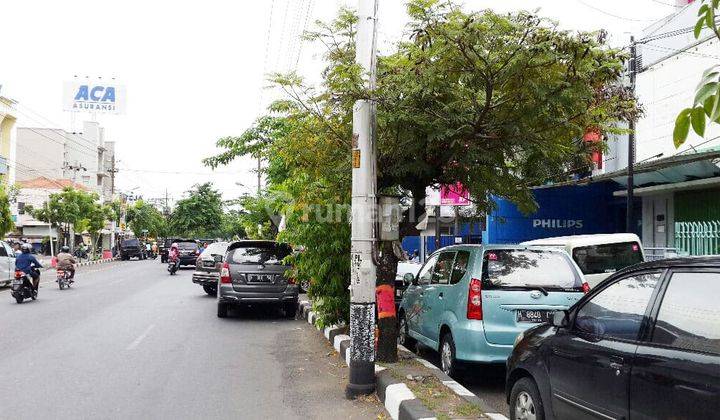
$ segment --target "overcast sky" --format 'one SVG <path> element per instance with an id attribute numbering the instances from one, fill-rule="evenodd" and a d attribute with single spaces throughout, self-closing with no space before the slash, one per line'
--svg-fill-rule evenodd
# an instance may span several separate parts
<path id="1" fill-rule="evenodd" d="M 228 199 L 256 189 L 255 163 L 243 160 L 213 172 L 203 166 L 199 160 L 213 154 L 215 139 L 228 135 L 238 135 L 251 124 L 273 95 L 263 91 L 265 73 L 295 69 L 311 80 L 318 80 L 323 47 L 299 43 L 299 34 L 317 19 L 328 20 L 344 5 L 354 7 L 356 0 L 275 0 L 249 1 L 206 0 L 202 2 L 171 1 L 23 0 L 4 2 L 1 9 L 3 38 L 0 59 L 0 81 L 3 95 L 19 101 L 19 126 L 70 128 L 71 114 L 62 111 L 63 82 L 76 76 L 114 77 L 127 87 L 128 101 L 126 115 L 99 116 L 98 120 L 107 128 L 107 139 L 116 141 L 119 172 L 116 185 L 124 192 L 133 189 L 147 197 L 161 197 L 167 191 L 175 200 L 194 183 L 213 181 Z M 675 11 L 674 0 L 607 0 L 600 2 L 589 0 L 468 0 L 463 2 L 467 10 L 493 9 L 499 12 L 540 9 L 540 14 L 558 21 L 563 28 L 575 30 L 608 29 L 612 45 L 625 46 L 631 33 L 639 35 L 645 26 Z M 403 0 L 379 0 L 379 46 L 386 51 L 402 35 L 406 19 Z M 90 116 L 76 115 L 75 120 L 78 125 Z"/>

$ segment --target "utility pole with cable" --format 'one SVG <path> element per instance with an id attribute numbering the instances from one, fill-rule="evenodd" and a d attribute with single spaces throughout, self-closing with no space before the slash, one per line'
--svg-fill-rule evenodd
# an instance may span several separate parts
<path id="1" fill-rule="evenodd" d="M 375 105 L 373 101 L 365 99 L 356 101 L 353 108 L 352 165 L 352 223 L 350 305 L 350 335 L 351 339 L 349 371 L 349 381 L 346 388 L 346 397 L 351 398 L 372 393 L 375 389 L 375 346 L 374 348 L 376 266 L 374 260 L 374 253 L 377 245 L 375 224 L 377 215 L 376 186 L 375 128 Z M 360 66 L 364 74 L 365 87 L 371 90 L 375 88 L 377 0 L 358 0 L 358 19 L 356 41 L 356 61 Z"/>
<path id="2" fill-rule="evenodd" d="M 626 231 L 633 234 L 635 229 L 634 220 L 634 211 L 633 207 L 634 201 L 634 178 L 635 144 L 635 121 L 631 118 L 628 122 L 629 133 L 628 136 L 628 163 L 627 168 L 628 172 L 627 183 L 626 225 Z M 635 38 L 631 36 L 629 68 L 630 88 L 633 95 L 635 94 L 636 65 L 637 59 Z"/>

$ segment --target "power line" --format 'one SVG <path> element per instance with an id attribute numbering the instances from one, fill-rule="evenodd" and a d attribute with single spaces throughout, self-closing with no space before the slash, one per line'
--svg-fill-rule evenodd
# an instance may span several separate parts
<path id="1" fill-rule="evenodd" d="M 603 10 L 591 5 L 587 3 L 582 0 L 575 0 L 579 3 L 589 8 L 606 15 L 614 18 L 627 21 L 638 22 L 653 22 L 657 19 L 637 19 L 629 18 L 617 15 Z"/>

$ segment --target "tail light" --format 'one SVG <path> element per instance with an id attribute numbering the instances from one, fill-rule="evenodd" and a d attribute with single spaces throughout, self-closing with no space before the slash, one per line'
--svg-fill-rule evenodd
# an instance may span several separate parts
<path id="1" fill-rule="evenodd" d="M 16 270 L 15 273 L 15 277 L 16 279 L 21 278 L 24 276 L 24 272 L 20 270 Z"/>
<path id="2" fill-rule="evenodd" d="M 221 270 L 220 279 L 221 283 L 227 284 L 231 283 L 231 278 L 229 269 L 229 265 L 226 261 L 226 263 L 224 263 Z"/>
<path id="3" fill-rule="evenodd" d="M 482 303 L 482 298 L 481 291 L 482 293 L 481 280 L 474 278 L 470 281 L 468 294 L 467 313 L 467 318 L 474 320 L 483 320 Z"/>
<path id="4" fill-rule="evenodd" d="M 588 294 L 590 290 L 590 287 L 588 283 L 587 282 L 583 282 L 582 285 L 582 290 L 584 294 Z"/>
<path id="5" fill-rule="evenodd" d="M 196 249 L 195 251 L 195 255 L 198 255 L 199 257 L 200 253 L 199 249 Z"/>

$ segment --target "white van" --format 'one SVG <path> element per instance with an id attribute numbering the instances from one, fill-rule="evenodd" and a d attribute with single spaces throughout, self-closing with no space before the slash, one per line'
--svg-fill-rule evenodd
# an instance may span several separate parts
<path id="1" fill-rule="evenodd" d="M 523 242 L 521 245 L 543 246 L 564 248 L 581 269 L 589 286 L 593 287 L 615 272 L 625 267 L 645 261 L 645 258 L 640 239 L 636 234 L 618 233 L 616 234 L 602 234 L 580 235 L 546 238 Z"/>

